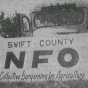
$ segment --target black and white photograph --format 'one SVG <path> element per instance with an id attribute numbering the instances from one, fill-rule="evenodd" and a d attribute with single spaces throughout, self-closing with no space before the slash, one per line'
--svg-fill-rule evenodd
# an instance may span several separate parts
<path id="1" fill-rule="evenodd" d="M 88 0 L 1 0 L 0 3 L 0 88 L 88 88 Z"/>

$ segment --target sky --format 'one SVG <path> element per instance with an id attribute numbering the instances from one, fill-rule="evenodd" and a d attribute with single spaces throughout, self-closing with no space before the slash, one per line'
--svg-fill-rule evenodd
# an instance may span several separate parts
<path id="1" fill-rule="evenodd" d="M 34 10 L 38 9 L 42 6 L 49 6 L 50 4 L 54 5 L 58 3 L 63 4 L 66 2 L 67 3 L 71 3 L 84 4 L 84 3 L 87 4 L 88 0 L 1 0 L 0 3 L 0 11 L 1 11 L 5 12 L 5 16 L 12 15 L 16 12 L 14 11 L 20 12 L 18 13 L 23 13 L 29 15 L 29 13 L 30 13 Z"/>

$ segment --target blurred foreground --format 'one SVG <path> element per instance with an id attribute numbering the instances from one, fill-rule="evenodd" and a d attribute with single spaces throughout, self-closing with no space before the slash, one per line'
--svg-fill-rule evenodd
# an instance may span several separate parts
<path id="1" fill-rule="evenodd" d="M 11 82 L 13 83 L 7 82 L 0 82 L 0 88 L 88 88 L 88 80 L 84 80 L 80 79 L 79 80 L 75 80 L 63 81 L 64 82 L 60 81 L 54 81 L 52 80 L 40 82 L 29 82 L 31 83 L 25 82 Z"/>

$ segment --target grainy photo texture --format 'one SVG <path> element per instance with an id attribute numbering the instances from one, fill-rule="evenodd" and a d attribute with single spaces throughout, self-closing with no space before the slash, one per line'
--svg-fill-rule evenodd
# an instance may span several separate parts
<path id="1" fill-rule="evenodd" d="M 88 1 L 86 0 L 2 0 L 0 3 L 0 88 L 88 88 Z"/>

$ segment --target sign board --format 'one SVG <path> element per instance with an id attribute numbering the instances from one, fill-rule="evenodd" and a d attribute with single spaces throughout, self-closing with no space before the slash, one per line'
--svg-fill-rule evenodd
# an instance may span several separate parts
<path id="1" fill-rule="evenodd" d="M 29 82 L 33 81 L 33 82 L 37 81 L 54 80 L 66 80 L 81 79 L 85 79 L 88 77 L 88 73 L 87 69 L 88 65 L 88 59 L 87 61 L 88 55 L 88 43 L 87 39 L 88 34 L 86 33 L 81 33 L 77 34 L 71 34 L 59 35 L 43 37 L 18 38 L 13 38 L 13 40 L 9 38 L 9 39 L 0 38 L 0 41 L 4 41 L 0 44 L 0 81 L 25 81 Z"/>

